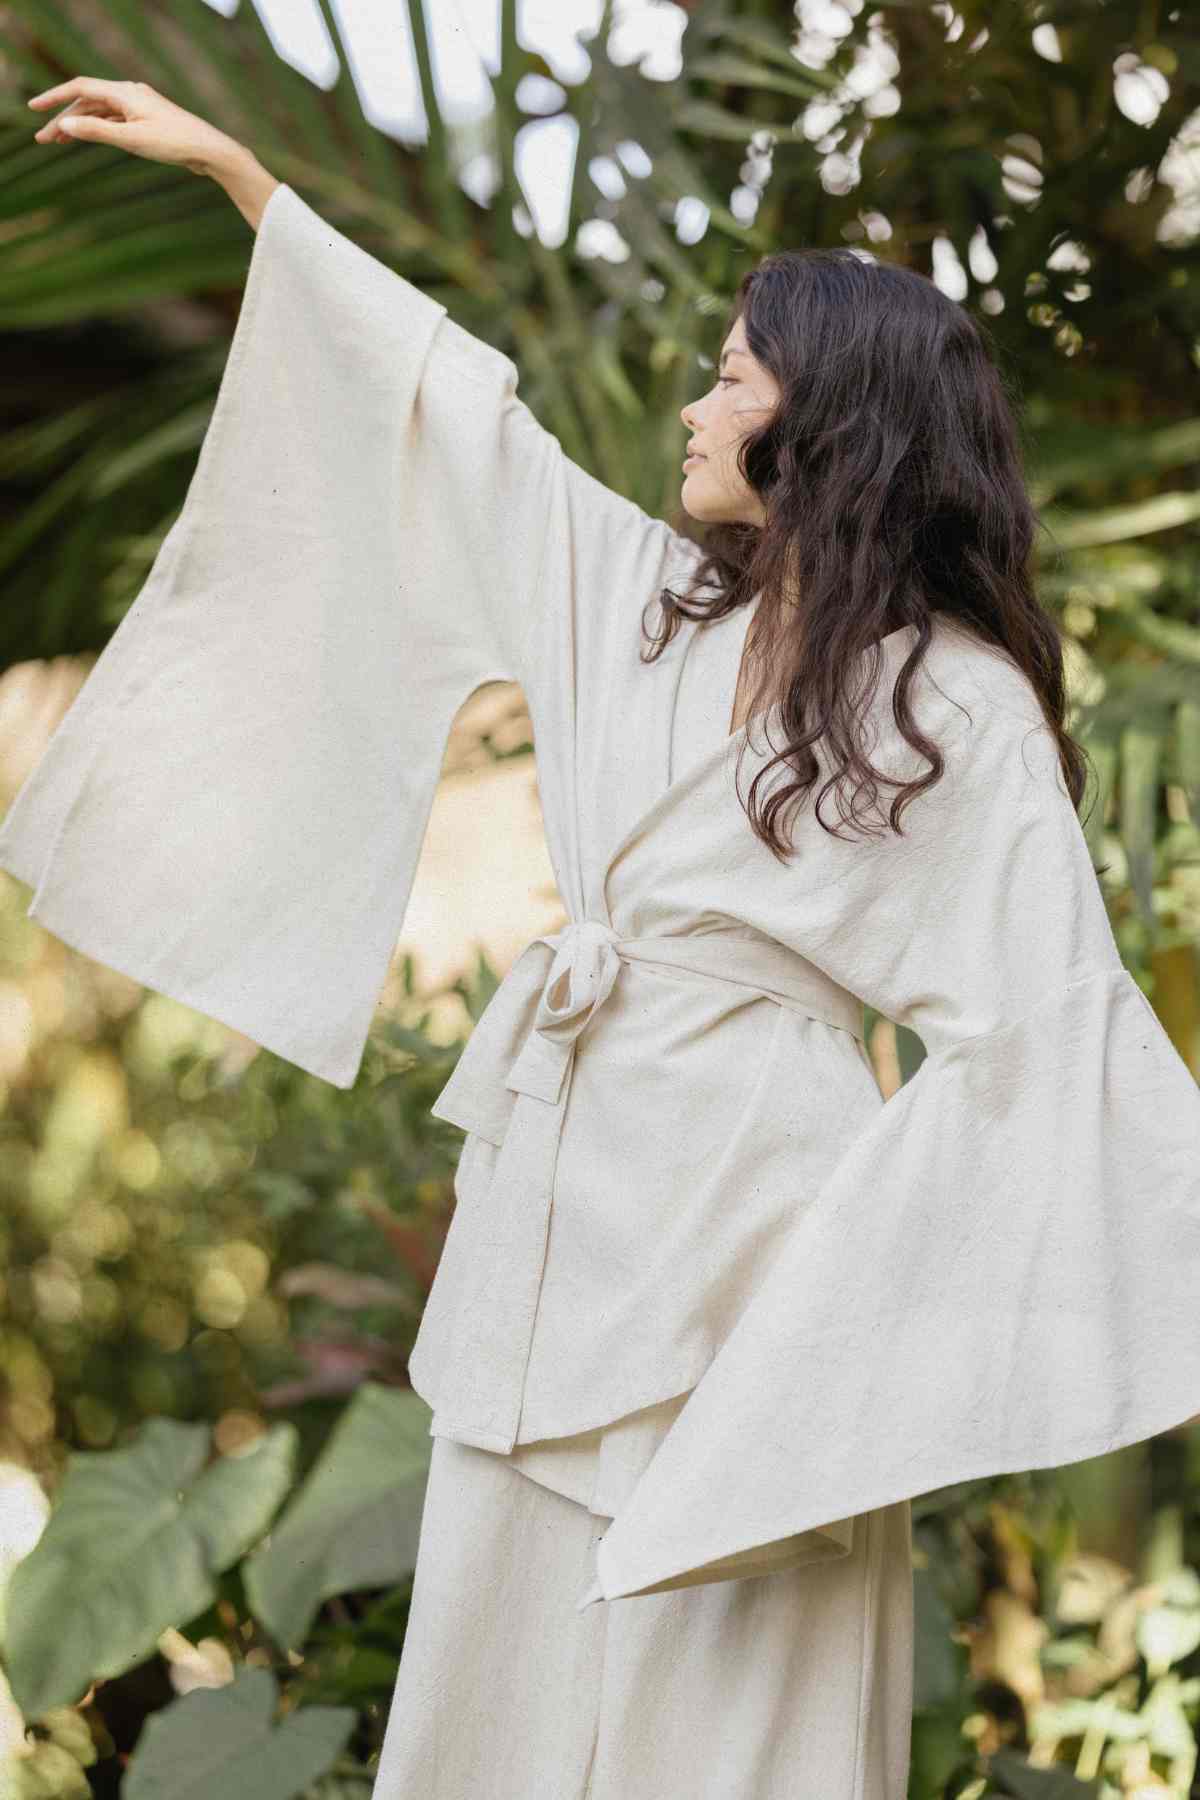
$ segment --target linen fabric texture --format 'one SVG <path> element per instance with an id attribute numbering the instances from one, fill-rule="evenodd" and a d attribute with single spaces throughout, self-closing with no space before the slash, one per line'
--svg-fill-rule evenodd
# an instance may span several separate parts
<path id="1" fill-rule="evenodd" d="M 285 184 L 268 199 L 218 400 L 185 502 L 144 585 L 3 821 L 0 864 L 32 887 L 31 914 L 73 947 L 225 1023 L 336 1086 L 352 1084 L 402 920 L 450 726 L 459 704 L 484 680 L 519 680 L 530 706 L 547 843 L 568 923 L 516 959 L 433 1112 L 467 1131 L 456 1210 L 410 1368 L 437 1437 L 500 1453 L 605 1427 L 669 1398 L 686 1400 L 596 1547 L 594 1602 L 730 1579 L 768 1560 L 852 1553 L 850 1520 L 957 1480 L 1091 1458 L 1180 1423 L 1200 1410 L 1200 1091 L 1120 956 L 1050 734 L 1029 684 L 1005 655 L 941 613 L 911 696 L 918 724 L 943 749 L 945 773 L 892 830 L 829 832 L 804 808 L 782 863 L 753 835 L 738 795 L 773 752 L 774 711 L 725 731 L 748 617 L 685 626 L 655 664 L 640 661 L 642 612 L 668 582 L 682 592 L 702 550 L 575 466 L 517 396 L 514 363 L 450 319 L 445 308 L 337 232 Z M 894 779 L 927 772 L 894 723 L 892 691 L 917 637 L 907 626 L 880 640 L 867 752 Z M 863 1002 L 919 1033 L 928 1055 L 886 1104 L 862 1041 Z"/>
<path id="2" fill-rule="evenodd" d="M 435 1439 L 404 1648 L 371 1800 L 468 1800 L 657 1800 L 686 1794 L 690 1800 L 902 1800 L 907 1790 L 913 1688 L 911 1545 L 907 1502 L 857 1520 L 853 1552 L 820 1568 L 786 1568 L 766 1579 L 747 1577 L 575 1611 L 608 1521 L 601 1510 L 563 1497 L 519 1471 L 520 1450 L 507 1457 L 440 1437 Z M 649 1437 L 651 1409 L 623 1429 Z M 594 1462 L 589 1446 L 578 1443 L 578 1463 Z"/>

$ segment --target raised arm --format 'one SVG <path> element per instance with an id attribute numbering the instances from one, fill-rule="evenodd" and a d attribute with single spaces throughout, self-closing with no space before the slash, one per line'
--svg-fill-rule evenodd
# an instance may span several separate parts
<path id="1" fill-rule="evenodd" d="M 290 188 L 177 119 L 129 85 L 79 79 L 49 94 L 96 109 L 80 117 L 80 135 L 217 172 L 257 228 L 234 338 L 188 492 L 145 582 L 0 826 L 0 865 L 35 889 L 28 911 L 72 947 L 227 1024 L 335 1085 L 351 1085 L 402 921 L 450 727 L 459 705 L 488 680 L 520 682 L 570 794 L 575 683 L 604 677 L 574 653 L 577 621 L 628 606 L 631 631 L 675 553 L 676 533 L 574 465 L 517 394 L 516 364 L 449 318 L 446 307 L 339 232 Z"/>

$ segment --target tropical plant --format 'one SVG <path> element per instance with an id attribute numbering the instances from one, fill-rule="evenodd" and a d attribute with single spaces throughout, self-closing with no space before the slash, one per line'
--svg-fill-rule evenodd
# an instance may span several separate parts
<path id="1" fill-rule="evenodd" d="M 9 1765 L 16 1796 L 31 1800 L 48 1778 L 65 1794 L 64 1760 L 74 1758 L 77 1772 L 97 1760 L 91 1730 L 67 1732 L 73 1709 L 101 1683 L 123 1677 L 157 1653 L 186 1671 L 180 1696 L 152 1713 L 127 1764 L 121 1792 L 131 1800 L 214 1800 L 218 1796 L 289 1800 L 332 1771 L 345 1775 L 365 1766 L 341 1756 L 359 1725 L 359 1706 L 390 1686 L 397 1645 L 382 1657 L 370 1647 L 371 1619 L 357 1648 L 322 1671 L 319 1642 L 301 1656 L 321 1604 L 354 1590 L 395 1589 L 412 1575 L 428 1462 L 430 1412 L 416 1395 L 365 1383 L 360 1387 L 303 1483 L 296 1480 L 297 1433 L 290 1424 L 277 1425 L 234 1455 L 215 1454 L 210 1429 L 157 1418 L 120 1450 L 73 1455 L 53 1512 L 36 1546 L 16 1566 L 7 1590 L 4 1660 L 13 1705 L 41 1726 L 26 1755 Z M 329 1705 L 314 1695 L 333 1678 L 354 1704 Z M 194 1649 L 183 1632 L 218 1630 Z M 221 1578 L 233 1572 L 221 1604 Z M 279 1719 L 280 1671 L 286 1679 Z"/>

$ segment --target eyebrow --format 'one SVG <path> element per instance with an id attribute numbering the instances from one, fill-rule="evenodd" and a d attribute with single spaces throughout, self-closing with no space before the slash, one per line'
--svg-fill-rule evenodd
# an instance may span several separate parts
<path id="1" fill-rule="evenodd" d="M 733 356 L 740 356 L 746 354 L 741 350 L 737 348 L 723 351 L 719 360 L 719 368 L 723 369 L 727 359 Z"/>

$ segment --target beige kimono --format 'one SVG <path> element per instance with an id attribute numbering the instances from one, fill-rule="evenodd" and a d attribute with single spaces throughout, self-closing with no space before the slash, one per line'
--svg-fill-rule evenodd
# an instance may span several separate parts
<path id="1" fill-rule="evenodd" d="M 698 547 L 574 466 L 518 398 L 514 363 L 452 322 L 443 307 L 349 242 L 283 185 L 267 204 L 218 401 L 185 504 L 137 598 L 3 823 L 0 863 L 35 889 L 29 911 L 68 944 L 220 1020 L 336 1086 L 352 1084 L 404 911 L 452 716 L 479 682 L 519 680 L 531 709 L 548 846 L 570 925 L 518 957 L 433 1110 L 467 1130 L 456 1213 L 410 1367 L 440 1437 L 537 1460 L 551 1486 L 570 1478 L 546 1442 L 611 1427 L 610 1491 L 620 1495 L 588 1599 L 643 1594 L 848 1551 L 855 1517 L 960 1479 L 1085 1459 L 1173 1426 L 1200 1410 L 1200 1092 L 1119 955 L 1081 831 L 1031 688 L 1003 655 L 941 619 L 915 695 L 919 723 L 944 749 L 945 776 L 905 812 L 904 834 L 830 836 L 805 808 L 783 863 L 753 835 L 738 796 L 779 739 L 770 715 L 726 736 L 746 616 L 708 631 L 687 624 L 657 663 L 640 662 L 642 609 L 697 567 Z M 862 1041 L 863 1001 L 918 1032 L 929 1052 L 917 1074 L 885 1105 Z M 910 627 L 886 636 L 871 729 L 876 764 L 896 774 L 926 772 L 891 722 L 891 685 L 916 636 Z M 658 1437 L 623 1463 L 617 1421 L 671 1400 Z"/>

